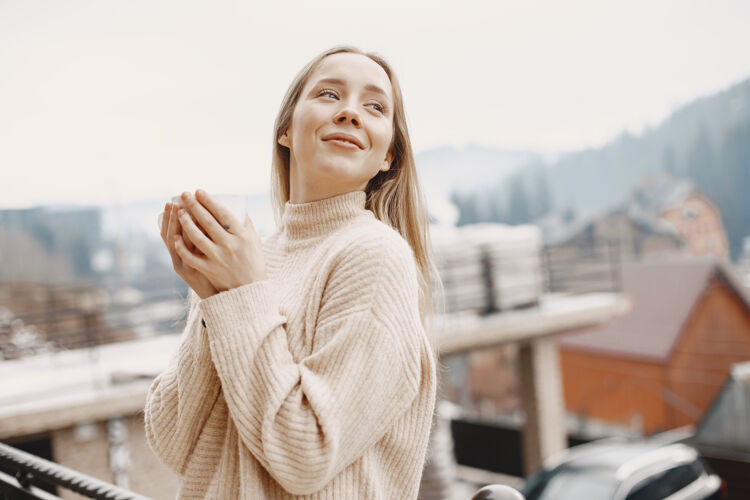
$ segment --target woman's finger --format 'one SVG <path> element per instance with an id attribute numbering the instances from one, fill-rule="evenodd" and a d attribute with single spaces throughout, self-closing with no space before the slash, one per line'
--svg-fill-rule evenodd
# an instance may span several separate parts
<path id="1" fill-rule="evenodd" d="M 165 205 L 164 210 L 160 215 L 159 222 L 160 235 L 163 241 L 166 243 L 166 238 L 169 221 L 169 213 L 171 209 L 171 205 L 168 201 Z"/>
<path id="2" fill-rule="evenodd" d="M 175 205 L 171 205 L 170 207 L 168 220 L 166 225 L 162 226 L 167 228 L 163 230 L 165 235 L 164 240 L 173 263 L 173 267 L 177 270 L 177 267 L 181 265 L 181 260 L 175 249 L 174 241 L 175 237 L 179 232 L 177 229 L 178 223 L 176 217 Z"/>
<path id="3" fill-rule="evenodd" d="M 199 188 L 196 192 L 196 200 L 210 212 L 223 230 L 236 235 L 240 229 L 242 224 L 226 206 L 220 203 L 203 190 Z"/>
<path id="4" fill-rule="evenodd" d="M 200 250 L 196 250 L 195 246 L 187 234 L 183 233 L 183 229 L 178 217 L 178 212 L 181 208 L 179 205 L 171 203 L 170 206 L 170 214 L 166 232 L 165 242 L 172 255 L 174 248 L 174 235 L 176 234 L 181 236 L 187 249 L 191 251 L 195 251 L 201 255 L 203 254 Z"/>
<path id="5" fill-rule="evenodd" d="M 200 257 L 197 256 L 186 248 L 183 238 L 179 235 L 176 235 L 173 240 L 175 251 L 179 258 L 188 266 L 202 273 L 205 269 L 204 260 Z"/>
<path id="6" fill-rule="evenodd" d="M 183 232 L 179 220 L 175 220 L 177 221 L 173 223 L 176 224 L 176 233 L 181 235 L 186 246 L 191 252 L 196 252 L 200 255 L 204 254 L 199 250 L 197 250 L 195 246 L 187 234 Z M 181 207 L 182 208 L 180 204 L 170 203 L 171 209 L 176 215 Z M 170 237 L 168 242 L 172 243 L 172 239 Z"/>
<path id="7" fill-rule="evenodd" d="M 206 255 L 215 255 L 216 245 L 203 232 L 192 219 L 185 209 L 179 209 L 178 214 L 179 223 L 181 224 L 182 228 L 183 238 L 188 237 L 196 248 Z"/>
<path id="8" fill-rule="evenodd" d="M 196 220 L 199 225 L 213 242 L 218 244 L 226 235 L 215 215 L 206 207 L 200 203 L 196 199 L 192 194 L 186 192 L 182 194 L 182 199 L 185 206 Z"/>
<path id="9" fill-rule="evenodd" d="M 174 236 L 181 233 L 179 226 L 178 228 L 177 214 L 176 214 L 178 207 L 171 205 L 168 223 L 166 233 L 166 242 L 169 247 L 173 247 L 174 243 Z"/>

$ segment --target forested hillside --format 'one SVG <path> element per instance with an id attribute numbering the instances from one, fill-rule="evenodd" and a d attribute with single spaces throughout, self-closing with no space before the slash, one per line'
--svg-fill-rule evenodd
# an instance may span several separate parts
<path id="1" fill-rule="evenodd" d="M 515 224 L 529 222 L 553 210 L 575 213 L 579 216 L 590 216 L 624 202 L 634 186 L 644 175 L 666 171 L 691 179 L 714 200 L 721 210 L 729 237 L 732 257 L 736 258 L 741 249 L 742 239 L 750 234 L 750 115 L 750 78 L 718 94 L 698 99 L 677 110 L 659 125 L 636 136 L 625 133 L 602 148 L 585 150 L 564 155 L 553 162 L 546 163 L 538 159 L 520 169 L 495 188 L 475 192 L 471 195 L 455 193 L 453 199 L 461 211 L 460 223 L 468 223 L 480 220 L 504 222 Z"/>

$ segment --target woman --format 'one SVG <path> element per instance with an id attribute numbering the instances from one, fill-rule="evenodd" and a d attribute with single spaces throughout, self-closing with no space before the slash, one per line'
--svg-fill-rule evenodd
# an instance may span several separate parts
<path id="1" fill-rule="evenodd" d="M 436 395 L 435 357 L 423 323 L 431 305 L 429 237 L 425 207 L 420 193 L 398 81 L 384 59 L 346 46 L 321 53 L 300 72 L 288 90 L 275 123 L 272 187 L 279 230 L 261 242 L 248 217 L 243 223 L 203 191 L 182 194 L 183 208 L 166 204 L 161 233 L 177 271 L 195 293 L 180 347 L 166 370 L 151 384 L 145 409 L 147 441 L 162 461 L 182 477 L 179 498 L 237 498 L 404 499 L 417 497 Z"/>

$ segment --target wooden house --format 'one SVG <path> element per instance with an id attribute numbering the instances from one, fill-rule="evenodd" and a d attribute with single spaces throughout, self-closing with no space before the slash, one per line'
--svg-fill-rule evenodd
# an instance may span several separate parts
<path id="1" fill-rule="evenodd" d="M 605 326 L 566 335 L 560 338 L 561 364 L 567 413 L 580 417 L 581 421 L 591 420 L 640 428 L 647 433 L 698 423 L 720 390 L 735 363 L 750 360 L 750 307 L 741 286 L 721 261 L 715 258 L 673 257 L 667 260 L 624 263 L 622 275 L 623 293 L 630 297 L 633 307 L 630 313 L 615 319 Z"/>

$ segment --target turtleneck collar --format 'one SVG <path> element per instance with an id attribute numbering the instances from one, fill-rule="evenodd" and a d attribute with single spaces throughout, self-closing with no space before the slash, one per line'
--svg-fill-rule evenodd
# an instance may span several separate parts
<path id="1" fill-rule="evenodd" d="M 319 200 L 297 204 L 286 201 L 282 217 L 282 231 L 289 240 L 297 240 L 311 238 L 328 234 L 348 222 L 355 217 L 370 212 L 365 209 L 366 197 L 365 191 L 354 191 Z"/>

